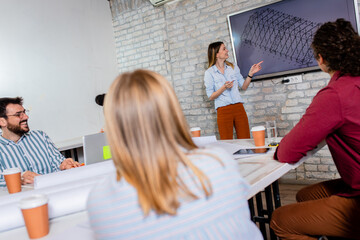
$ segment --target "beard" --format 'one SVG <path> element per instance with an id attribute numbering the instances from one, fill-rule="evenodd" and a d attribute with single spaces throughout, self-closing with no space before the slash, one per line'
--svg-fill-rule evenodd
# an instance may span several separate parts
<path id="1" fill-rule="evenodd" d="M 9 123 L 8 122 L 7 129 L 15 134 L 16 134 L 20 136 L 21 136 L 26 133 L 29 132 L 30 129 L 29 129 L 28 125 L 25 126 L 27 127 L 22 127 L 21 124 L 25 122 L 27 124 L 27 121 L 28 120 L 25 120 L 21 121 L 18 125 L 14 125 Z"/>

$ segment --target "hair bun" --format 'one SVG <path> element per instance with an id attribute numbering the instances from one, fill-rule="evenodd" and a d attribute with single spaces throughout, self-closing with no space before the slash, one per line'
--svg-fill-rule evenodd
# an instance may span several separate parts
<path id="1" fill-rule="evenodd" d="M 105 95 L 106 94 L 99 94 L 101 95 L 97 95 L 95 99 L 95 101 L 98 105 L 103 106 Z"/>

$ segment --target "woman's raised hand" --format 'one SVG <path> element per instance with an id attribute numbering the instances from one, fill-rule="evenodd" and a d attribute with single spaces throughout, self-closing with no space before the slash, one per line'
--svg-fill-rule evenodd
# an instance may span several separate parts
<path id="1" fill-rule="evenodd" d="M 250 69 L 249 72 L 249 76 L 251 77 L 256 73 L 262 69 L 261 64 L 264 62 L 262 61 L 256 64 L 253 64 Z"/>

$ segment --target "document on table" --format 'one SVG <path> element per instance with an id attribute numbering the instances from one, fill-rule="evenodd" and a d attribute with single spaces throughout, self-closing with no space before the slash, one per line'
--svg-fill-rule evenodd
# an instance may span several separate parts
<path id="1" fill-rule="evenodd" d="M 254 146 L 249 144 L 243 145 L 239 144 L 229 143 L 221 141 L 217 141 L 217 140 L 214 134 L 213 136 L 209 136 L 197 137 L 192 138 L 192 139 L 197 146 L 202 147 L 217 147 L 222 148 L 230 154 L 232 155 L 234 153 L 240 149 L 251 148 Z"/>
<path id="2" fill-rule="evenodd" d="M 204 147 L 208 145 L 209 144 L 217 142 L 216 136 L 214 134 L 213 136 L 209 136 L 195 137 L 192 138 L 193 142 L 199 147 Z"/>

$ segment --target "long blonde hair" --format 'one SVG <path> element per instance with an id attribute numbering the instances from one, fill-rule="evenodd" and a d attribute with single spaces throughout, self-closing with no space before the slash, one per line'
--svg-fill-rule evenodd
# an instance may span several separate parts
<path id="1" fill-rule="evenodd" d="M 209 43 L 208 50 L 208 68 L 209 68 L 216 64 L 216 55 L 219 51 L 220 48 L 223 43 L 224 45 L 224 43 L 220 41 L 218 42 L 214 42 L 210 44 Z M 229 62 L 230 61 L 225 60 L 225 63 L 230 66 L 234 69 L 234 67 L 233 63 Z"/>
<path id="2" fill-rule="evenodd" d="M 180 205 L 179 195 L 189 197 L 193 199 L 197 198 L 184 183 L 178 173 L 179 164 L 184 166 L 190 173 L 197 177 L 202 189 L 206 196 L 210 196 L 213 192 L 208 177 L 192 163 L 184 152 L 189 152 L 197 148 L 190 135 L 188 126 L 176 96 L 168 81 L 159 74 L 145 70 L 136 70 L 136 71 L 122 74 L 115 79 L 106 95 L 104 108 L 106 123 L 106 132 L 116 169 L 118 182 L 122 177 L 137 190 L 139 204 L 146 216 L 152 209 L 158 214 L 167 214 L 174 215 Z"/>

